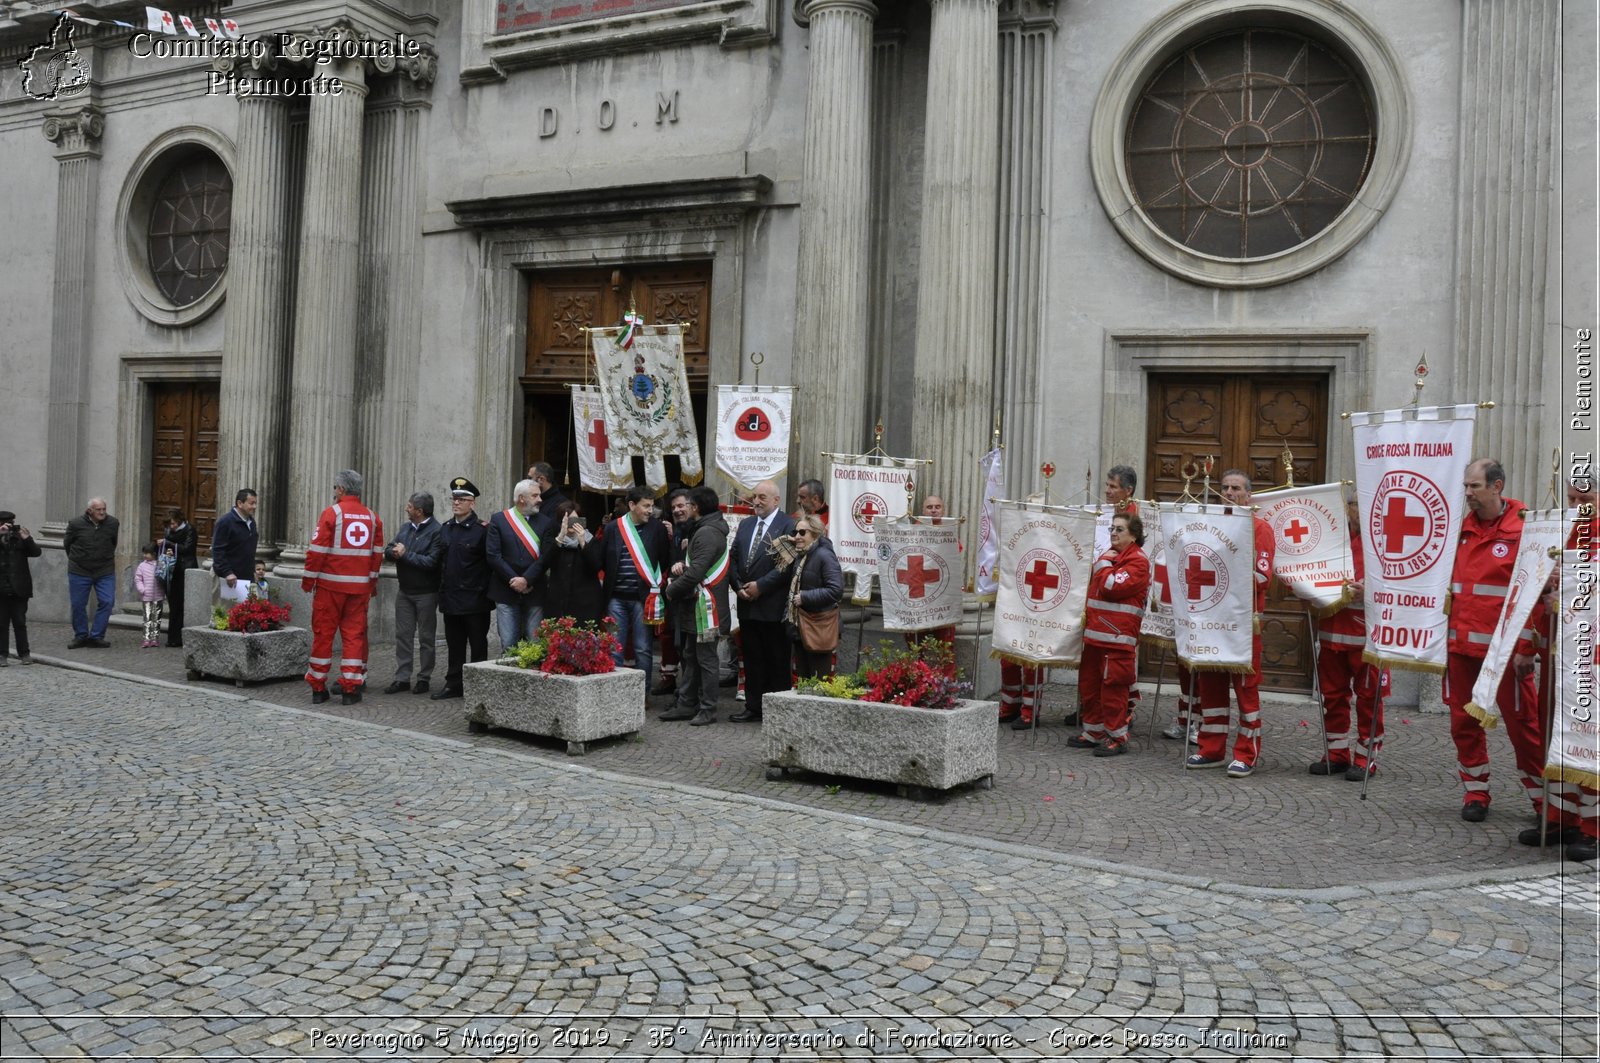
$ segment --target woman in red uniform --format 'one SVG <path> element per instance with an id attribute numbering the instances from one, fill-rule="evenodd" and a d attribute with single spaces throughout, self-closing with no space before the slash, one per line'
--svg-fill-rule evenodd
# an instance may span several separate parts
<path id="1" fill-rule="evenodd" d="M 1144 530 L 1139 516 L 1119 514 L 1112 519 L 1111 547 L 1094 562 L 1089 583 L 1083 657 L 1078 678 L 1083 732 L 1066 743 L 1074 748 L 1093 748 L 1097 757 L 1117 756 L 1126 752 L 1129 724 L 1129 694 L 1137 678 L 1136 658 L 1138 638 L 1151 576 L 1150 562 L 1142 549 Z"/>

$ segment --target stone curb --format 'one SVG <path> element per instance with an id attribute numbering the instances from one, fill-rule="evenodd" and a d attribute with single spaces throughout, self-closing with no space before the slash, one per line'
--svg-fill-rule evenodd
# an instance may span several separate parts
<path id="1" fill-rule="evenodd" d="M 199 690 L 189 685 L 43 655 L 33 654 L 36 663 L 150 686 L 198 693 L 224 700 L 246 702 L 268 710 L 390 734 L 431 745 L 536 764 L 547 769 L 710 800 L 739 802 L 752 807 L 816 816 L 839 823 L 862 825 L 907 837 L 917 837 L 1080 870 L 1119 875 L 1126 878 L 1216 892 L 1255 900 L 1285 900 L 1303 903 L 1330 903 L 1500 883 L 1539 880 L 1554 877 L 1591 878 L 1595 871 L 1584 864 L 1572 869 L 1563 864 L 1491 869 L 1371 884 L 1308 888 L 1255 886 L 1175 873 L 1024 846 L 996 840 L 775 800 L 770 798 L 621 773 L 565 761 L 535 760 L 515 750 L 497 748 L 369 721 L 345 719 L 220 690 Z"/>

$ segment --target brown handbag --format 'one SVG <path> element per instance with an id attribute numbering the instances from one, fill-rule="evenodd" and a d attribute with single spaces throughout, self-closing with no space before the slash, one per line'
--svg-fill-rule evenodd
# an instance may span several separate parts
<path id="1" fill-rule="evenodd" d="M 839 644 L 841 637 L 840 609 L 836 606 L 826 611 L 818 613 L 796 608 L 800 641 L 805 650 L 816 653 L 833 651 Z"/>

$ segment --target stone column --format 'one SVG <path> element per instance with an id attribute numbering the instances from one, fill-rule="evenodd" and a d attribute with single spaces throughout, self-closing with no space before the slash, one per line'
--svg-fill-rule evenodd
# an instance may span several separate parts
<path id="1" fill-rule="evenodd" d="M 932 0 L 916 342 L 914 456 L 934 459 L 918 494 L 934 491 L 945 497 L 948 512 L 968 518 L 964 528 L 969 552 L 975 547 L 979 507 L 978 461 L 988 445 L 992 426 L 998 150 L 997 0 Z"/>
<path id="2" fill-rule="evenodd" d="M 220 394 L 221 421 L 217 513 L 226 512 L 239 488 L 252 487 L 262 495 L 261 521 L 263 547 L 285 532 L 283 517 L 289 494 L 283 460 L 290 419 L 285 400 L 289 384 L 289 340 L 292 326 L 288 296 L 291 241 L 289 142 L 290 107 L 288 99 L 266 95 L 241 95 L 236 136 L 237 160 L 233 196 L 223 373 Z"/>
<path id="3" fill-rule="evenodd" d="M 871 82 L 873 21 L 878 9 L 867 0 L 809 0 L 801 10 L 810 27 L 810 68 L 805 131 L 796 315 L 795 381 L 799 388 L 796 413 L 795 461 L 790 464 L 801 476 L 821 475 L 820 451 L 853 451 L 866 446 L 866 380 L 870 236 Z"/>
<path id="4" fill-rule="evenodd" d="M 342 79 L 343 93 L 316 95 L 310 100 L 293 341 L 287 522 L 285 552 L 292 563 L 301 559 L 319 513 L 331 500 L 332 477 L 342 469 L 355 467 L 358 235 L 362 178 L 362 118 L 367 91 L 363 68 L 359 62 L 341 61 L 329 65 L 324 74 Z"/>
<path id="5" fill-rule="evenodd" d="M 42 127 L 43 136 L 54 144 L 58 167 L 47 436 L 44 458 L 46 465 L 46 522 L 62 523 L 82 512 L 88 489 L 112 496 L 113 483 L 97 479 L 90 487 L 83 478 L 85 420 L 87 416 L 91 313 L 93 304 L 91 264 L 95 241 L 100 144 L 105 124 L 103 113 L 91 104 L 71 109 L 48 112 Z"/>
<path id="6" fill-rule="evenodd" d="M 1494 400 L 1498 408 L 1479 415 L 1475 454 L 1499 457 L 1507 469 L 1507 493 L 1537 508 L 1545 504 L 1551 450 L 1558 446 L 1561 416 L 1543 405 L 1544 380 L 1561 369 L 1547 360 L 1546 322 L 1559 318 L 1559 289 L 1548 285 L 1554 124 L 1560 53 L 1560 5 L 1546 0 L 1464 0 L 1462 7 L 1462 93 L 1457 234 L 1456 337 L 1453 368 L 1454 396 L 1434 395 L 1436 401 Z"/>

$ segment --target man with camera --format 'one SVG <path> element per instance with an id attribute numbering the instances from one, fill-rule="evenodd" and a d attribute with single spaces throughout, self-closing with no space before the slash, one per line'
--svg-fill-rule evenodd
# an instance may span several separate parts
<path id="1" fill-rule="evenodd" d="M 18 664 L 31 665 L 32 661 L 26 625 L 27 602 L 32 597 L 32 580 L 28 558 L 41 556 L 41 549 L 27 528 L 16 523 L 15 513 L 0 510 L 0 668 L 9 664 L 11 632 L 15 632 Z"/>

